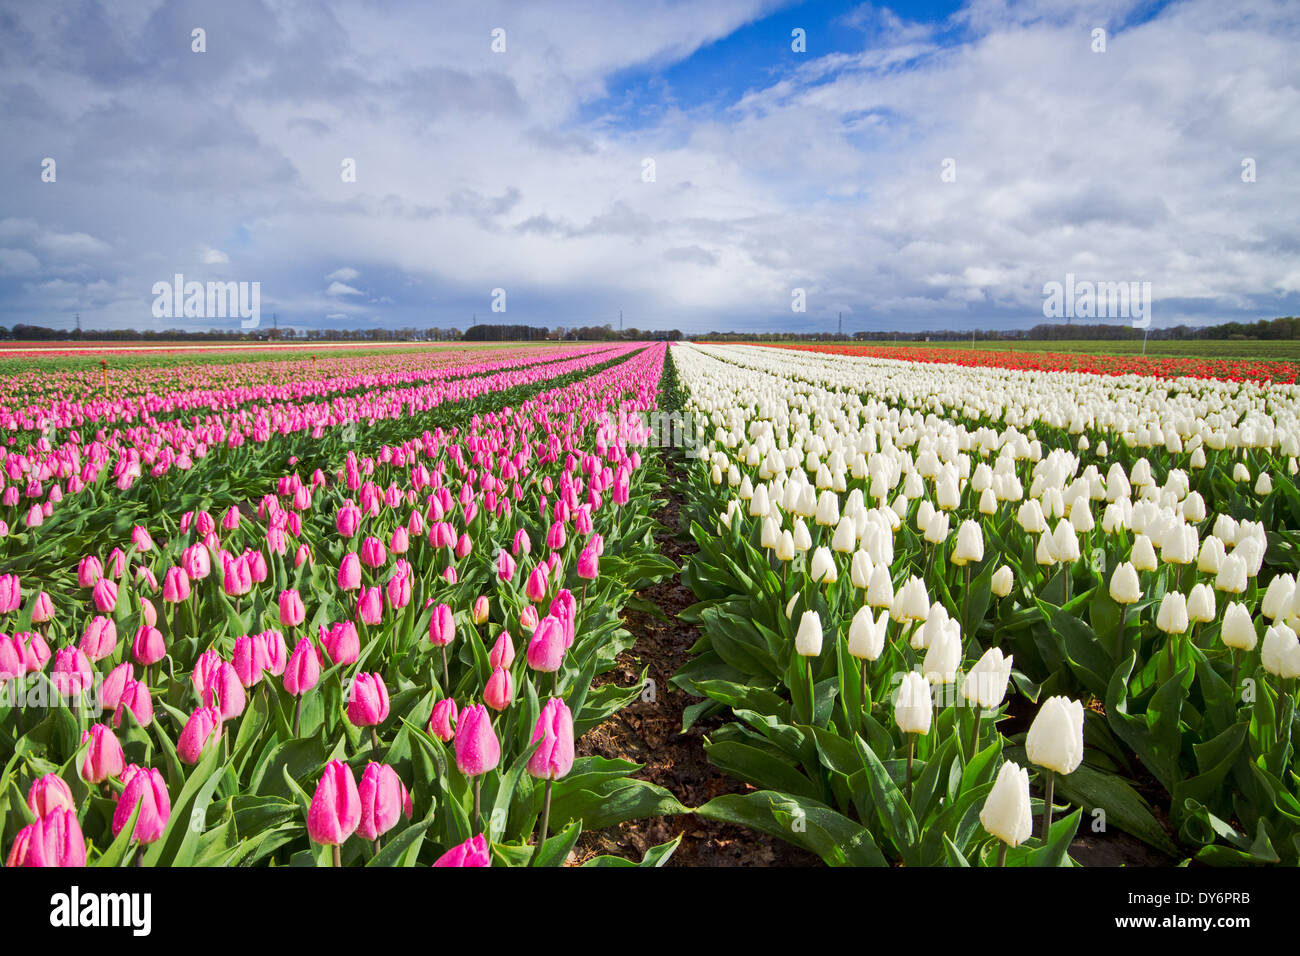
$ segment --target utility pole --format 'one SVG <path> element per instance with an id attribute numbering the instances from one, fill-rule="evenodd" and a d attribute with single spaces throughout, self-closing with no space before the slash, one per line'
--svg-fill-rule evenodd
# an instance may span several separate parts
<path id="1" fill-rule="evenodd" d="M 842 320 L 842 310 L 838 314 L 837 339 L 843 339 Z"/>
<path id="2" fill-rule="evenodd" d="M 620 332 L 624 331 L 623 330 L 623 312 L 620 308 L 619 312 L 620 326 Z"/>
<path id="3" fill-rule="evenodd" d="M 82 330 L 81 327 L 80 316 L 77 312 L 75 317 L 76 321 L 76 330 L 79 334 Z"/>

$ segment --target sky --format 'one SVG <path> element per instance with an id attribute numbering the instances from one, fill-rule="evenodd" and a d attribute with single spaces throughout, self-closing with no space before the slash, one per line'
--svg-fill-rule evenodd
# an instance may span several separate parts
<path id="1" fill-rule="evenodd" d="M 1153 327 L 1300 315 L 1300 3 L 1269 0 L 1056 0 L 872 3 L 754 0 L 380 2 L 0 0 L 0 325 L 156 329 L 240 328 L 241 320 L 162 301 L 159 289 L 174 282 L 257 284 L 262 324 L 301 328 L 464 328 L 476 321 L 555 327 L 610 324 L 647 329 L 836 331 L 881 330 L 1024 328 L 1043 321 L 1047 285 L 1072 281 L 1149 283 Z"/>

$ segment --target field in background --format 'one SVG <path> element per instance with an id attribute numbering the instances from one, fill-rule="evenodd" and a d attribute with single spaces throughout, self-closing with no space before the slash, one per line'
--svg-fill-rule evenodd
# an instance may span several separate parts
<path id="1" fill-rule="evenodd" d="M 1149 340 L 1146 346 L 1146 357 L 1168 357 L 1300 362 L 1300 340 Z M 1140 340 L 1132 341 L 1117 340 L 1057 341 L 979 341 L 973 347 L 978 350 L 1009 352 L 1049 352 L 1111 356 L 1139 356 L 1143 354 L 1143 344 Z M 874 342 L 854 343 L 874 346 L 906 348 L 971 348 L 971 343 L 949 342 Z"/>

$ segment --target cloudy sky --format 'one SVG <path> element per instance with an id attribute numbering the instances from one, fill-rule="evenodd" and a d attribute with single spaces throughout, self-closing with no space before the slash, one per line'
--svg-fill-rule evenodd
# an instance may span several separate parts
<path id="1" fill-rule="evenodd" d="M 189 281 L 260 282 L 263 315 L 275 313 L 281 326 L 448 327 L 493 320 L 549 326 L 618 323 L 644 328 L 832 330 L 841 311 L 845 329 L 1012 328 L 1042 321 L 1045 283 L 1066 278 L 1151 282 L 1154 325 L 1300 315 L 1300 7 L 1294 1 L 988 0 L 873 3 L 716 0 L 392 2 L 0 0 L 0 323 L 111 328 L 236 327 L 239 319 L 155 318 L 153 286 L 180 273 Z M 807 311 L 791 311 L 801 288 Z"/>

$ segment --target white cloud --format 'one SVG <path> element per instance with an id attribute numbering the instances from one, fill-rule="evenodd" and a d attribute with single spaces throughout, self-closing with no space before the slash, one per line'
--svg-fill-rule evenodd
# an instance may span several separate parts
<path id="1" fill-rule="evenodd" d="M 334 271 L 325 276 L 326 280 L 336 280 L 344 282 L 350 282 L 360 277 L 361 273 L 354 268 L 345 266 Z"/>
<path id="2" fill-rule="evenodd" d="M 330 283 L 326 291 L 328 295 L 334 296 L 347 295 L 364 295 L 361 291 L 353 287 L 341 282 L 336 281 Z"/>
<path id="3" fill-rule="evenodd" d="M 230 262 L 229 257 L 225 252 L 205 245 L 201 248 L 200 261 L 204 264 L 210 265 L 215 264 L 226 264 Z"/>

